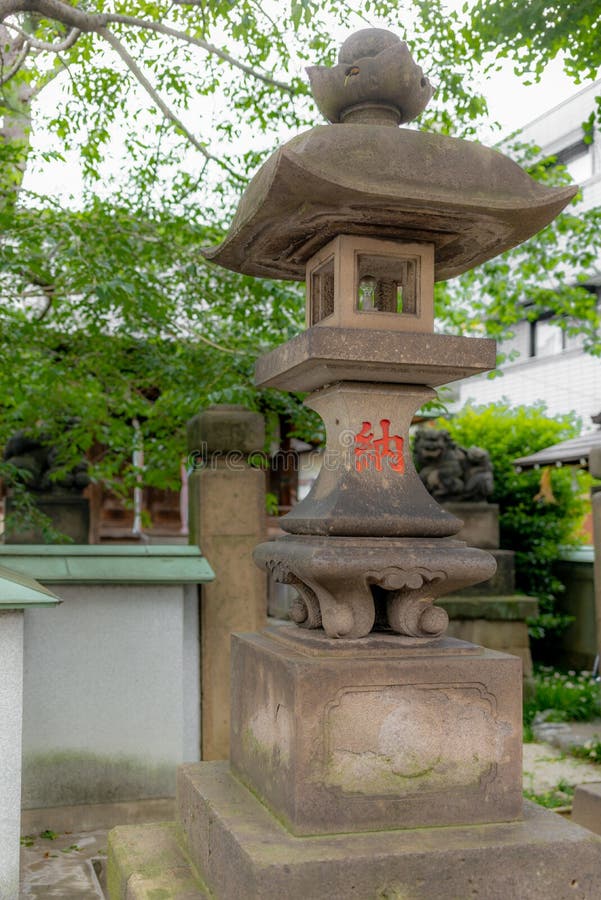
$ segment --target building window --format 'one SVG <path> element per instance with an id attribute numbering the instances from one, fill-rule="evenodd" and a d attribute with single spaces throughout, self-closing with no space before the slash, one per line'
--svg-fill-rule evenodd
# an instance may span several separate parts
<path id="1" fill-rule="evenodd" d="M 580 184 L 593 176 L 593 156 L 591 150 L 591 145 L 584 144 L 584 141 L 580 141 L 555 154 L 558 162 L 565 166 L 574 182 Z"/>
<path id="2" fill-rule="evenodd" d="M 561 352 L 564 348 L 564 342 L 565 332 L 556 324 L 551 320 L 539 320 L 533 324 L 534 326 L 534 356 L 539 357 L 551 356 Z"/>

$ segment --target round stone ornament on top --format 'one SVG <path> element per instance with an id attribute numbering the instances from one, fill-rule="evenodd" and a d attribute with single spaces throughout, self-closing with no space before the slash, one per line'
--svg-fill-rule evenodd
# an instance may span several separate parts
<path id="1" fill-rule="evenodd" d="M 366 28 L 353 33 L 341 45 L 338 56 L 338 63 L 350 65 L 360 58 L 377 56 L 380 52 L 402 43 L 400 37 L 387 29 L 373 28 Z"/>
<path id="2" fill-rule="evenodd" d="M 423 111 L 432 96 L 433 88 L 420 67 L 414 62 L 406 43 L 393 33 L 384 29 L 362 29 L 349 37 L 341 46 L 338 65 L 333 67 L 315 66 L 307 68 L 315 101 L 323 115 L 332 123 L 346 122 L 397 126 L 411 121 Z"/>

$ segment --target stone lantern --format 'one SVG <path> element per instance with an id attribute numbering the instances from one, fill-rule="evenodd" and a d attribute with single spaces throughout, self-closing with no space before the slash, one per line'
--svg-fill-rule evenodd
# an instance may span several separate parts
<path id="1" fill-rule="evenodd" d="M 434 282 L 458 274 L 516 244 L 546 225 L 575 193 L 573 188 L 548 189 L 534 182 L 511 160 L 478 144 L 397 127 L 421 113 L 433 93 L 428 80 L 413 61 L 405 44 L 388 31 L 369 29 L 353 34 L 341 47 L 338 66 L 308 69 L 317 105 L 331 124 L 317 127 L 293 139 L 270 158 L 248 187 L 227 237 L 206 256 L 238 272 L 306 280 L 306 331 L 259 360 L 256 373 L 257 385 L 312 392 L 306 402 L 322 416 L 328 432 L 324 466 L 310 494 L 280 521 L 289 537 L 257 547 L 254 558 L 278 580 L 293 584 L 301 595 L 291 615 L 304 629 L 323 629 L 329 638 L 358 639 L 383 628 L 418 641 L 442 637 L 448 621 L 445 611 L 432 605 L 436 597 L 490 578 L 496 566 L 492 555 L 449 539 L 460 530 L 461 521 L 434 502 L 416 474 L 409 449 L 408 427 L 417 408 L 433 397 L 437 386 L 495 367 L 495 342 L 434 333 Z"/>
<path id="2" fill-rule="evenodd" d="M 508 158 L 479 144 L 398 127 L 418 115 L 430 99 L 432 87 L 402 41 L 388 31 L 368 28 L 344 42 L 337 66 L 308 69 L 316 102 L 330 124 L 317 126 L 279 147 L 250 182 L 223 243 L 205 254 L 218 264 L 249 275 L 307 281 L 307 329 L 257 361 L 256 385 L 308 392 L 306 403 L 323 417 L 327 435 L 323 467 L 308 496 L 279 521 L 287 535 L 256 547 L 255 562 L 298 591 L 291 624 L 233 637 L 231 764 L 202 763 L 180 771 L 179 809 L 190 855 L 215 897 L 365 898 L 543 897 L 554 900 L 568 896 L 571 885 L 586 883 L 587 898 L 601 894 L 601 840 L 585 838 L 552 814 L 531 806 L 523 810 L 521 759 L 521 664 L 518 658 L 446 637 L 447 614 L 435 604 L 437 597 L 492 577 L 494 557 L 455 538 L 462 522 L 436 504 L 415 472 L 409 446 L 409 427 L 415 410 L 435 395 L 435 387 L 495 367 L 495 341 L 435 333 L 432 285 L 469 269 L 526 239 L 552 220 L 575 193 L 574 189 L 540 186 Z M 570 854 L 557 851 L 569 839 Z"/>

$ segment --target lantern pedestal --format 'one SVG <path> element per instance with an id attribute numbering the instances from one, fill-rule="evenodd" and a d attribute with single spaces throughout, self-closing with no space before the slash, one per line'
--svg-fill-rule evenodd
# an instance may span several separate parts
<path id="1" fill-rule="evenodd" d="M 601 895 L 601 839 L 551 812 L 521 800 L 521 667 L 518 658 L 449 638 L 417 645 L 399 635 L 376 633 L 360 640 L 332 640 L 320 632 L 282 626 L 234 637 L 233 660 L 231 761 L 188 764 L 178 769 L 178 824 L 118 827 L 109 836 L 109 889 L 111 897 L 151 898 L 160 889 L 169 897 L 265 900 L 345 900 L 461 898 L 560 900 L 572 895 L 591 899 Z"/>
<path id="2" fill-rule="evenodd" d="M 515 820 L 522 816 L 521 729 L 521 668 L 519 659 L 449 638 L 423 646 L 403 646 L 403 638 L 375 633 L 362 640 L 341 642 L 286 625 L 260 634 L 235 636 L 233 647 L 231 766 L 234 774 L 265 804 L 293 835 L 309 835 Z"/>

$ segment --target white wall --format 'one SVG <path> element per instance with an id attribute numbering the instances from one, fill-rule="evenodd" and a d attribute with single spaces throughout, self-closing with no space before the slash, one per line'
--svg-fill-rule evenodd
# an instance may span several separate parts
<path id="1" fill-rule="evenodd" d="M 478 404 L 492 403 L 507 397 L 513 405 L 530 404 L 543 400 L 547 405 L 549 414 L 553 416 L 573 411 L 583 419 L 583 431 L 595 429 L 589 417 L 601 411 L 601 360 L 577 351 L 564 351 L 561 355 L 527 359 L 504 368 L 502 377 L 490 379 L 485 376 L 478 376 L 461 382 L 461 406 L 471 399 Z"/>
<path id="2" fill-rule="evenodd" d="M 29 808 L 174 796 L 175 767 L 181 762 L 199 760 L 200 739 L 200 675 L 197 586 L 108 584 L 85 585 L 69 583 L 53 585 L 53 589 L 64 601 L 58 608 L 25 613 L 24 709 L 23 734 L 23 807 Z"/>
<path id="3" fill-rule="evenodd" d="M 21 759 L 22 690 L 23 684 L 23 612 L 19 610 L 0 611 L 0 900 L 16 900 L 19 893 L 19 886 Z"/>

